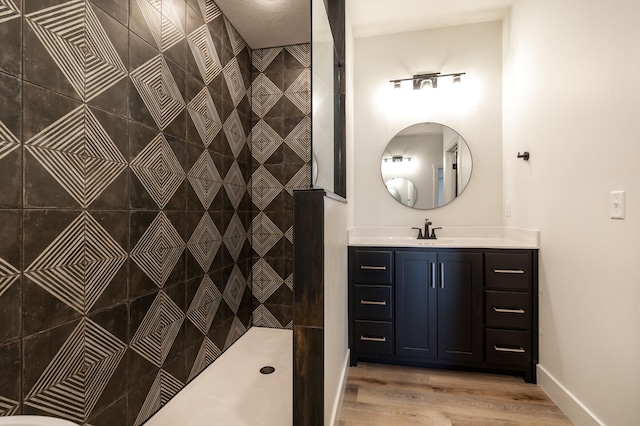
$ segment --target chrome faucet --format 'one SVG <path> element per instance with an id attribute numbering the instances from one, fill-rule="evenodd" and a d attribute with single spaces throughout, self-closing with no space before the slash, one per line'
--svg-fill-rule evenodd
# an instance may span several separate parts
<path id="1" fill-rule="evenodd" d="M 443 229 L 440 227 L 435 227 L 431 229 L 431 233 L 429 233 L 429 228 L 432 224 L 433 223 L 428 220 L 430 219 L 425 219 L 424 232 L 424 234 L 421 228 L 416 227 L 412 227 L 412 229 L 417 229 L 419 232 L 417 238 L 418 239 L 437 239 L 437 237 L 435 233 L 435 230 L 439 229 Z"/>

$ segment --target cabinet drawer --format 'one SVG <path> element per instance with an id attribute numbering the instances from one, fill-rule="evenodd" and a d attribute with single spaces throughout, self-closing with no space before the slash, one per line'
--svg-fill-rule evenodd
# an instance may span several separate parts
<path id="1" fill-rule="evenodd" d="M 530 329 L 531 319 L 531 300 L 530 293 L 491 291 L 487 290 L 485 293 L 485 321 L 487 327 L 498 328 L 524 329 L 526 330 Z"/>
<path id="2" fill-rule="evenodd" d="M 362 319 L 392 320 L 392 291 L 390 286 L 375 286 L 355 285 L 355 313 L 357 319 Z"/>
<path id="3" fill-rule="evenodd" d="M 355 321 L 355 340 L 358 353 L 392 354 L 393 346 L 392 324 L 388 322 L 360 321 Z"/>
<path id="4" fill-rule="evenodd" d="M 525 366 L 530 364 L 532 358 L 531 353 L 531 333 L 524 331 L 500 330 L 486 329 L 486 359 L 488 363 L 515 366 Z"/>
<path id="5" fill-rule="evenodd" d="M 354 257 L 354 278 L 356 283 L 387 284 L 392 284 L 392 251 L 377 251 L 355 250 Z"/>
<path id="6" fill-rule="evenodd" d="M 529 290 L 531 286 L 531 256 L 530 252 L 517 252 L 515 253 L 486 253 L 485 258 L 485 269 L 486 287 L 492 289 L 521 290 Z"/>

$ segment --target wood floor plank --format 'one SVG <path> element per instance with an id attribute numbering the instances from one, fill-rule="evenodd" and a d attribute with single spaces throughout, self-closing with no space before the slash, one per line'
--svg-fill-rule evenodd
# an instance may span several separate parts
<path id="1" fill-rule="evenodd" d="M 361 363 L 356 367 L 350 367 L 342 411 L 339 420 L 339 425 L 345 426 L 366 425 L 506 425 L 536 425 L 563 426 L 572 424 L 538 386 L 526 383 L 517 377 L 395 366 Z"/>

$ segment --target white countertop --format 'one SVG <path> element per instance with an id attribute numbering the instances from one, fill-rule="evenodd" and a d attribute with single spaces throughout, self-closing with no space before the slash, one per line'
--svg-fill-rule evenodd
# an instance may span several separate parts
<path id="1" fill-rule="evenodd" d="M 501 227 L 449 227 L 443 226 L 443 229 L 435 231 L 438 236 L 436 240 L 416 238 L 418 231 L 407 227 L 354 227 L 349 230 L 348 241 L 350 246 L 414 247 L 449 248 L 486 248 L 509 249 L 535 249 L 539 247 L 539 231 L 515 228 Z"/>

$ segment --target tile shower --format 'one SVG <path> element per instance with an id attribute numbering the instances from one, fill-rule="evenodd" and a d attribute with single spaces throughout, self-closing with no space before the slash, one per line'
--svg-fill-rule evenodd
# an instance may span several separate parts
<path id="1" fill-rule="evenodd" d="M 0 329 L 0 415 L 41 414 L 58 416 L 83 424 L 141 424 L 254 325 L 279 328 L 292 327 L 292 190 L 308 188 L 310 151 L 309 45 L 300 45 L 251 51 L 212 0 L 0 0 Z"/>

